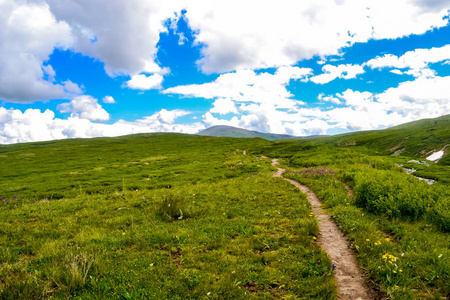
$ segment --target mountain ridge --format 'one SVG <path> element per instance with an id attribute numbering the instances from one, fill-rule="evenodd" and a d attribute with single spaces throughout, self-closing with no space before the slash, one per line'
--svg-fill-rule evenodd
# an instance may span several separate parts
<path id="1" fill-rule="evenodd" d="M 223 137 L 246 138 L 262 138 L 270 141 L 284 139 L 303 139 L 310 138 L 318 136 L 312 136 L 302 137 L 284 134 L 264 133 L 240 128 L 226 125 L 217 125 L 208 128 L 196 134 L 199 135 L 206 136 Z"/>

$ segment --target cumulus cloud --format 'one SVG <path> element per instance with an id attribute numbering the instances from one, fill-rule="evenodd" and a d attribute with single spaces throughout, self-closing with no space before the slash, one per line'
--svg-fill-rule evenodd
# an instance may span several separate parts
<path id="1" fill-rule="evenodd" d="M 110 115 L 102 107 L 98 102 L 99 101 L 91 96 L 84 95 L 83 96 L 79 96 L 68 102 L 60 104 L 57 108 L 60 112 L 65 113 L 71 113 L 71 117 L 76 117 L 93 121 L 106 121 L 110 119 Z"/>
<path id="2" fill-rule="evenodd" d="M 0 106 L 0 144 L 5 144 L 25 142 L 42 141 L 58 139 L 73 138 L 110 137 L 137 133 L 160 132 L 196 133 L 200 130 L 205 128 L 203 124 L 198 122 L 191 124 L 175 124 L 176 118 L 192 113 L 187 111 L 179 110 L 170 111 L 164 110 L 157 112 L 151 116 L 133 121 L 128 121 L 120 120 L 112 124 L 97 123 L 85 118 L 81 118 L 80 115 L 73 115 L 66 119 L 55 118 L 54 112 L 50 110 L 42 112 L 37 109 L 28 109 L 24 112 L 16 109 L 6 109 Z"/>
<path id="3" fill-rule="evenodd" d="M 103 103 L 112 104 L 116 103 L 115 99 L 111 96 L 108 95 L 104 97 L 103 96 L 102 101 Z"/>
<path id="4" fill-rule="evenodd" d="M 449 21 L 442 17 L 448 15 L 448 6 L 439 5 L 431 6 L 421 1 L 400 0 L 393 2 L 388 0 L 370 1 L 351 0 L 345 1 L 318 1 L 312 0 L 296 1 L 283 1 L 274 5 L 270 2 L 253 0 L 245 1 L 232 0 L 230 1 L 194 1 L 186 5 L 187 11 L 186 15 L 192 28 L 197 31 L 196 42 L 202 46 L 202 57 L 198 62 L 199 67 L 206 73 L 219 73 L 245 69 L 255 69 L 293 65 L 298 61 L 318 55 L 323 57 L 338 54 L 340 49 L 358 42 L 366 42 L 370 39 L 393 39 L 413 34 L 421 34 L 435 27 L 445 26 Z"/>
<path id="5" fill-rule="evenodd" d="M 328 65 L 323 66 L 321 70 L 325 73 L 310 78 L 311 81 L 317 84 L 324 84 L 332 81 L 337 78 L 349 79 L 356 78 L 357 75 L 364 73 L 364 70 L 362 66 L 348 64 L 335 66 L 326 64 Z"/>
<path id="6" fill-rule="evenodd" d="M 412 51 L 409 51 L 399 57 L 391 54 L 386 54 L 380 57 L 380 56 L 370 60 L 364 64 L 374 69 L 377 68 L 396 68 L 390 72 L 393 72 L 399 74 L 405 73 L 417 77 L 435 77 L 435 72 L 429 69 L 429 64 L 441 62 L 445 63 L 446 61 L 450 59 L 450 45 L 446 45 L 442 47 L 427 49 L 416 49 Z M 397 69 L 408 69 L 403 72 Z"/>
<path id="7" fill-rule="evenodd" d="M 22 103 L 67 97 L 65 89 L 71 89 L 70 85 L 65 86 L 60 84 L 54 83 L 55 73 L 51 65 L 44 65 L 43 62 L 47 60 L 55 48 L 66 49 L 72 45 L 71 29 L 66 22 L 56 20 L 46 2 L 32 2 L 5 0 L 0 2 L 0 49 L 0 99 L 10 102 L 22 102 Z"/>
<path id="8" fill-rule="evenodd" d="M 163 80 L 163 76 L 159 74 L 155 74 L 150 76 L 148 76 L 141 74 L 143 75 L 134 75 L 130 80 L 126 82 L 126 86 L 132 89 L 143 90 L 157 89 L 161 88 L 161 84 Z"/>
<path id="9" fill-rule="evenodd" d="M 318 100 L 328 102 L 330 102 L 334 104 L 341 104 L 341 102 L 337 97 L 333 96 L 327 96 L 323 93 L 320 93 L 318 97 Z"/>
<path id="10" fill-rule="evenodd" d="M 175 0 L 171 1 L 113 0 L 90 1 L 86 0 L 53 0 L 25 1 L 3 0 L 0 5 L 0 67 L 3 75 L 0 79 L 0 99 L 12 102 L 26 102 L 71 97 L 66 94 L 64 85 L 53 82 L 57 76 L 52 67 L 44 64 L 55 48 L 68 49 L 99 60 L 104 64 L 105 71 L 112 77 L 119 75 L 131 76 L 128 87 L 140 89 L 159 88 L 165 69 L 159 65 L 157 56 L 160 33 L 167 31 L 165 20 L 172 18 L 175 22 L 184 8 L 187 12 L 183 16 L 195 34 L 195 43 L 201 50 L 201 58 L 196 62 L 204 73 L 217 73 L 248 69 L 252 70 L 271 67 L 291 66 L 302 60 L 317 55 L 321 57 L 338 54 L 341 48 L 372 39 L 392 39 L 412 34 L 421 34 L 431 29 L 448 25 L 448 6 L 445 1 L 399 0 L 393 2 L 389 0 L 368 1 L 352 0 L 342 1 L 326 0 L 319 3 L 315 0 L 293 1 L 283 1 L 274 6 L 272 2 L 252 0 L 240 1 Z M 324 82 L 332 77 L 328 75 L 316 78 L 317 82 Z"/>
<path id="11" fill-rule="evenodd" d="M 367 92 L 354 91 L 349 89 L 342 93 L 335 96 L 344 101 L 347 107 L 337 108 L 323 112 L 324 119 L 331 123 L 337 123 L 336 128 L 343 128 L 351 130 L 361 130 L 380 129 L 424 118 L 433 118 L 450 113 L 450 77 L 418 78 L 413 81 L 402 82 L 398 87 L 390 88 L 383 92 L 378 94 Z"/>
<path id="12" fill-rule="evenodd" d="M 280 70 L 273 75 L 267 72 L 257 73 L 251 70 L 243 70 L 220 75 L 215 81 L 209 83 L 180 86 L 169 88 L 162 92 L 166 94 L 179 94 L 188 97 L 200 97 L 208 99 L 213 99 L 217 98 L 226 99 L 237 102 L 269 103 L 281 108 L 288 108 L 298 104 L 302 104 L 302 102 L 289 99 L 293 96 L 286 88 L 291 79 L 296 79 L 305 78 L 311 73 L 310 69 L 294 67 L 289 68 L 284 68 Z"/>
<path id="13" fill-rule="evenodd" d="M 238 114 L 238 111 L 236 107 L 235 102 L 229 99 L 225 98 L 221 98 L 216 100 L 213 104 L 213 108 L 209 109 L 211 113 L 217 113 L 223 115 L 230 113 L 234 114 Z"/>
<path id="14" fill-rule="evenodd" d="M 319 94 L 319 100 L 331 102 L 341 105 L 339 107 L 324 109 L 314 108 L 294 107 L 289 110 L 282 110 L 266 104 L 243 104 L 238 107 L 239 114 L 230 119 L 222 119 L 218 116 L 214 116 L 211 111 L 202 116 L 206 127 L 217 125 L 230 125 L 263 132 L 271 132 L 301 136 L 308 135 L 325 134 L 332 129 L 339 129 L 348 131 L 381 129 L 420 119 L 438 117 L 442 115 L 450 114 L 450 76 L 447 77 L 420 78 L 402 83 L 381 93 L 362 92 L 349 89 L 341 93 L 327 96 L 323 94 Z"/>
<path id="15" fill-rule="evenodd" d="M 175 12 L 182 9 L 176 1 L 170 3 L 149 1 L 132 0 L 128 1 L 112 0 L 89 1 L 63 0 L 47 0 L 53 13 L 58 19 L 63 20 L 70 25 L 74 38 L 73 50 L 100 60 L 105 64 L 105 70 L 110 76 L 123 75 L 136 75 L 143 72 L 148 73 L 160 72 L 162 70 L 155 61 L 157 50 L 156 46 L 159 40 L 159 34 L 166 30 L 163 20 L 173 16 Z"/>

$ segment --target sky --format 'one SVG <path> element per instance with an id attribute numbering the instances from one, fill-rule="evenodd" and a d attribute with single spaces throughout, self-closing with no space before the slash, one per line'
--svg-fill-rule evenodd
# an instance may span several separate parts
<path id="1" fill-rule="evenodd" d="M 193 134 L 215 125 L 228 125 L 256 131 L 302 136 L 382 129 L 419 119 L 439 117 L 450 113 L 450 2 L 446 0 L 281 0 L 277 1 L 257 0 L 169 0 L 0 0 L 0 144 L 6 144 L 72 138 L 103 137 L 152 132 L 176 132 Z"/>

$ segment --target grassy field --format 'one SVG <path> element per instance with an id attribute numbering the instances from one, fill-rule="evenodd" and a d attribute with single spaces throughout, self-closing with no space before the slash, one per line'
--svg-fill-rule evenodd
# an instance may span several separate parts
<path id="1" fill-rule="evenodd" d="M 333 298 L 335 294 L 331 262 L 314 242 L 318 229 L 316 220 L 310 216 L 310 206 L 303 194 L 280 178 L 273 178 L 270 161 L 243 151 L 249 143 L 256 147 L 267 145 L 267 141 L 155 134 L 112 139 L 76 140 L 1 147 L 2 180 L 3 201 L 0 207 L 0 299 L 60 298 L 77 297 L 84 299 L 110 298 L 115 299 L 244 299 L 301 298 Z"/>
<path id="2" fill-rule="evenodd" d="M 262 139 L 221 138 L 175 134 L 146 134 L 114 138 L 69 140 L 0 146 L 0 299 L 44 299 L 48 298 L 115 299 L 334 299 L 336 295 L 332 263 L 317 244 L 318 226 L 305 195 L 281 178 L 272 178 L 271 158 L 279 158 L 283 166 L 289 170 L 284 176 L 306 184 L 318 194 L 327 210 L 347 236 L 368 279 L 387 297 L 394 299 L 444 299 L 450 297 L 450 169 L 448 153 L 439 163 L 428 166 L 407 162 L 413 159 L 423 159 L 428 152 L 450 145 L 447 119 L 443 118 L 379 132 L 361 133 L 318 139 L 269 142 Z M 405 173 L 397 164 L 415 164 L 421 176 L 439 180 L 434 185 L 428 185 Z M 422 150 L 415 141 L 426 136 L 427 142 Z M 400 155 L 391 147 L 404 144 Z"/>

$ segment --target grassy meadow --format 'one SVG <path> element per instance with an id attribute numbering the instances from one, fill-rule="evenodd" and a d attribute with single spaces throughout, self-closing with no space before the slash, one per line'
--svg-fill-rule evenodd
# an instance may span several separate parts
<path id="1" fill-rule="evenodd" d="M 335 292 L 331 262 L 315 243 L 314 236 L 318 234 L 317 222 L 310 214 L 310 206 L 303 194 L 284 180 L 272 177 L 273 169 L 270 165 L 270 159 L 243 153 L 249 143 L 255 147 L 268 145 L 268 141 L 202 137 L 169 134 L 153 134 L 111 139 L 72 140 L 0 147 L 2 175 L 1 188 L 3 200 L 0 207 L 0 279 L 0 299 L 72 298 L 87 299 L 261 299 L 334 298 Z"/>
<path id="2" fill-rule="evenodd" d="M 325 208 L 347 236 L 367 279 L 386 299 L 447 299 L 450 295 L 450 173 L 448 154 L 440 161 L 429 166 L 413 163 L 411 159 L 423 159 L 431 150 L 439 150 L 450 144 L 447 118 L 380 131 L 304 140 L 269 141 L 261 139 L 222 138 L 173 134 L 145 134 L 115 138 L 81 139 L 0 146 L 0 298 L 5 299 L 280 299 L 336 299 L 332 262 L 316 243 L 318 226 L 305 195 L 281 178 L 272 178 L 271 158 L 278 158 L 287 171 L 284 176 L 306 184 L 317 193 Z M 429 185 L 405 173 L 398 165 L 415 165 L 417 175 L 438 180 L 435 184 Z M 419 147 L 417 141 L 427 138 L 426 146 Z"/>

